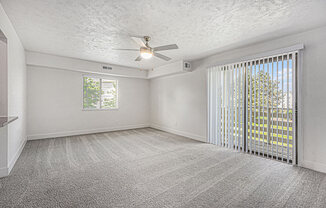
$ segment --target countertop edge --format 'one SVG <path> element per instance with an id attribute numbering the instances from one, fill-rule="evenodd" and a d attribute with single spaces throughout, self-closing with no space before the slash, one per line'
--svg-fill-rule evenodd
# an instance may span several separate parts
<path id="1" fill-rule="evenodd" d="M 6 117 L 0 117 L 0 128 L 3 127 L 4 127 L 10 123 L 18 119 L 18 116 L 10 116 Z M 6 120 L 7 121 L 2 121 L 2 119 Z"/>

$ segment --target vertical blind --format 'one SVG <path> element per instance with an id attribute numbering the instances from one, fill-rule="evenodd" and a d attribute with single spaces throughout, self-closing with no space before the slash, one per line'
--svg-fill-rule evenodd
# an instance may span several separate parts
<path id="1" fill-rule="evenodd" d="M 289 163 L 295 163 L 296 151 L 296 79 L 297 51 L 289 53 L 283 54 L 219 66 L 208 68 L 208 142 L 213 144 L 278 160 L 285 161 Z"/>

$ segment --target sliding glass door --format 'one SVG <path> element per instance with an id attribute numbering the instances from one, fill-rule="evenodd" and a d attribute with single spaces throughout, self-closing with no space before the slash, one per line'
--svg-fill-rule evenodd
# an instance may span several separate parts
<path id="1" fill-rule="evenodd" d="M 292 163 L 295 161 L 296 151 L 296 128 L 296 72 L 296 62 L 297 52 L 284 54 L 215 67 L 208 69 L 208 142 L 221 146 L 246 152 Z"/>

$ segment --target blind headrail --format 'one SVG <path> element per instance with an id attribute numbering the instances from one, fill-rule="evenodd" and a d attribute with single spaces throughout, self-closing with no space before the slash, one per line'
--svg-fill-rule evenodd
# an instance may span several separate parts
<path id="1" fill-rule="evenodd" d="M 231 64 L 235 64 L 239 63 L 252 61 L 254 60 L 266 58 L 280 55 L 301 50 L 305 49 L 304 48 L 304 44 L 297 44 L 291 46 L 274 50 L 270 51 L 263 52 L 258 54 L 248 56 L 241 58 L 225 61 L 221 61 L 207 67 L 208 69 L 211 68 L 215 67 L 220 66 Z"/>

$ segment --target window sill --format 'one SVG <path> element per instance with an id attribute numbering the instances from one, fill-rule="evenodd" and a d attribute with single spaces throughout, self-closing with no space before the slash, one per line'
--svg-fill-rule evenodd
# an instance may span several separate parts
<path id="1" fill-rule="evenodd" d="M 82 111 L 115 111 L 120 109 L 118 108 L 112 108 L 108 109 L 82 109 Z"/>

